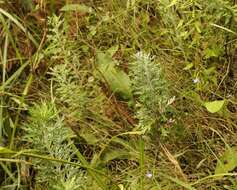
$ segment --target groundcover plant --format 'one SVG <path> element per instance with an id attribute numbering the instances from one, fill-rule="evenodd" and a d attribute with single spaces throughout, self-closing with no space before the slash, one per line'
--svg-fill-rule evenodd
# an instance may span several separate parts
<path id="1" fill-rule="evenodd" d="M 0 0 L 0 168 L 0 189 L 15 190 L 163 190 L 237 190 L 237 185 L 237 26 L 237 0 L 18 0 Z"/>

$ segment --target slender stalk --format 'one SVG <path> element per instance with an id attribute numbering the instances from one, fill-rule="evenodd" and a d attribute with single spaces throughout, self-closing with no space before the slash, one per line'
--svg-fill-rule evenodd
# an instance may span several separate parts
<path id="1" fill-rule="evenodd" d="M 28 91 L 33 79 L 33 74 L 31 73 L 29 77 L 24 90 L 22 96 L 20 100 L 20 105 L 17 107 L 20 109 L 18 109 L 14 124 L 11 136 L 9 148 L 12 149 L 14 148 L 14 141 L 17 125 L 18 127 L 19 118 L 21 111 L 22 106 L 24 102 L 25 98 L 28 93 Z"/>
<path id="2" fill-rule="evenodd" d="M 8 37 L 8 33 L 6 33 L 5 36 L 5 40 L 3 53 L 2 60 L 2 85 L 4 86 L 6 79 L 6 69 L 7 61 L 8 43 L 9 45 Z M 4 103 L 4 97 L 1 97 L 0 115 L 0 143 L 2 143 L 3 139 L 3 135 L 4 119 L 3 111 Z M 5 89 L 3 87 L 2 91 L 4 92 Z"/>
<path id="3" fill-rule="evenodd" d="M 140 157 L 140 162 L 139 160 L 140 168 L 141 175 L 140 180 L 140 188 L 141 190 L 144 189 L 144 174 L 145 176 L 144 167 L 144 161 L 145 163 L 144 158 L 144 143 L 141 135 L 139 138 Z"/>
<path id="4" fill-rule="evenodd" d="M 97 170 L 89 166 L 73 162 L 65 160 L 52 157 L 45 155 L 41 155 L 32 153 L 25 151 L 19 151 L 21 152 L 11 150 L 9 149 L 5 149 L 5 151 L 1 151 L 1 148 L 0 151 L 0 155 L 11 155 L 13 158 L 17 156 L 24 156 L 32 158 L 39 158 L 39 159 L 51 161 L 56 162 L 67 164 L 68 164 L 91 170 L 106 177 L 107 177 L 104 173 L 99 170 Z M 13 160 L 11 158 L 9 161 L 13 162 Z M 4 160 L 4 158 L 0 158 L 3 160 Z M 20 160 L 16 161 L 14 162 L 20 162 L 18 161 Z M 7 161 L 6 158 L 5 161 Z"/>
<path id="5" fill-rule="evenodd" d="M 104 183 L 99 177 L 98 175 L 93 172 L 94 171 L 89 168 L 88 169 L 88 173 L 93 177 L 91 178 L 94 178 L 98 185 L 103 189 L 107 189 L 106 185 Z M 80 162 L 85 166 L 89 167 L 89 164 L 80 152 L 72 142 L 71 145 L 72 148 L 75 152 Z M 71 142 L 70 138 L 69 141 L 70 142 Z"/>

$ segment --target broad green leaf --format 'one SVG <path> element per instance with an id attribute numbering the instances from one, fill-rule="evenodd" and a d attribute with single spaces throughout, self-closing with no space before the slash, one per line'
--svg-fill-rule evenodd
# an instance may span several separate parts
<path id="1" fill-rule="evenodd" d="M 130 80 L 128 76 L 125 72 L 121 70 L 116 67 L 117 63 L 116 61 L 112 59 L 112 57 L 110 53 L 98 53 L 97 55 L 97 59 L 96 61 L 98 69 L 102 75 L 103 76 L 102 79 L 106 79 L 105 80 L 108 84 L 111 90 L 121 96 L 122 98 L 127 99 L 131 99 L 132 95 L 131 90 L 131 84 Z"/>
<path id="2" fill-rule="evenodd" d="M 123 184 L 119 184 L 118 186 L 120 190 L 124 190 L 124 188 Z"/>
<path id="3" fill-rule="evenodd" d="M 111 57 L 118 51 L 119 47 L 118 45 L 114 46 L 113 46 L 106 51 L 111 55 Z"/>
<path id="4" fill-rule="evenodd" d="M 218 55 L 216 51 L 212 49 L 208 49 L 210 48 L 206 49 L 204 53 L 205 53 L 205 58 L 207 59 L 213 57 L 218 57 Z"/>
<path id="5" fill-rule="evenodd" d="M 61 8 L 61 11 L 78 11 L 84 13 L 91 13 L 93 11 L 92 8 L 85 5 L 79 4 L 68 4 Z"/>
<path id="6" fill-rule="evenodd" d="M 87 143 L 91 145 L 96 145 L 94 144 L 98 143 L 99 140 L 91 131 L 87 130 L 88 131 L 84 130 L 80 130 L 80 135 Z"/>
<path id="7" fill-rule="evenodd" d="M 103 163 L 107 163 L 112 160 L 117 159 L 131 159 L 133 158 L 132 154 L 128 151 L 124 149 L 117 149 L 115 150 L 110 150 L 106 152 L 102 159 Z"/>
<path id="8" fill-rule="evenodd" d="M 215 174 L 227 173 L 233 170 L 237 167 L 237 147 L 231 147 L 233 148 L 228 148 L 219 160 L 218 159 L 217 165 L 215 170 Z"/>
<path id="9" fill-rule="evenodd" d="M 190 63 L 186 65 L 183 69 L 183 70 L 187 70 L 191 69 L 194 65 L 193 63 Z"/>
<path id="10" fill-rule="evenodd" d="M 210 102 L 205 102 L 204 105 L 209 112 L 211 113 L 215 113 L 221 110 L 225 103 L 225 100 L 218 100 Z"/>
<path id="11" fill-rule="evenodd" d="M 196 101 L 194 102 L 201 106 L 203 105 L 203 102 L 199 94 L 194 91 L 188 91 L 190 92 L 186 92 L 188 93 L 183 95 L 188 96 L 186 97 L 190 98 L 194 101 Z"/>
<path id="12" fill-rule="evenodd" d="M 215 57 L 217 58 L 218 57 L 223 53 L 223 50 L 219 47 L 215 45 L 215 47 L 213 44 L 213 46 L 204 50 L 205 58 L 207 59 Z"/>

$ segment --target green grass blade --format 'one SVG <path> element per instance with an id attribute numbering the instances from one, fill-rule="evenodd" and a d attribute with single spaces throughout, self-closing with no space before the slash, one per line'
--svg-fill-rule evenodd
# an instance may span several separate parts
<path id="1" fill-rule="evenodd" d="M 177 178 L 172 177 L 165 174 L 159 174 L 162 176 L 170 180 L 178 185 L 183 187 L 188 190 L 196 190 L 196 188 L 192 187 L 192 184 L 189 184 L 180 180 Z"/>
<path id="2" fill-rule="evenodd" d="M 12 76 L 8 78 L 5 83 L 0 86 L 0 92 L 4 90 L 3 89 L 7 88 L 8 86 L 9 85 L 20 76 L 20 75 L 27 66 L 28 66 L 29 62 L 30 61 L 26 61 L 23 65 L 22 64 L 20 68 L 18 68 L 18 69 L 15 73 L 11 75 Z"/>
<path id="3" fill-rule="evenodd" d="M 39 44 L 38 43 L 34 38 L 27 30 L 19 21 L 6 11 L 1 8 L 0 9 L 0 13 L 8 18 L 20 28 L 29 38 L 34 44 L 37 48 Z"/>
<path id="4" fill-rule="evenodd" d="M 6 77 L 6 70 L 7 60 L 8 44 L 8 33 L 6 33 L 4 47 L 2 59 L 2 85 L 6 84 L 5 83 Z M 1 142 L 3 137 L 2 136 L 4 124 L 3 122 L 4 120 L 3 110 L 4 104 L 4 97 L 1 97 L 1 101 L 0 114 L 0 144 Z M 4 92 L 4 89 L 3 90 Z"/>
<path id="5" fill-rule="evenodd" d="M 140 179 L 140 189 L 144 189 L 144 178 L 145 174 L 144 170 L 145 168 L 144 163 L 145 165 L 144 153 L 145 155 L 144 150 L 144 142 L 142 138 L 143 137 L 139 137 L 139 144 L 140 154 L 139 165 L 141 174 Z"/>
<path id="6" fill-rule="evenodd" d="M 106 190 L 107 189 L 106 185 L 100 178 L 97 174 L 98 173 L 94 173 L 94 171 L 88 168 L 88 172 L 90 176 L 91 174 L 91 176 L 103 190 Z M 83 156 L 80 152 L 72 142 L 69 138 L 69 142 L 71 143 L 71 146 L 75 152 L 75 153 L 77 156 L 80 162 L 84 165 L 88 167 L 89 165 L 90 167 L 90 165 Z"/>
<path id="7" fill-rule="evenodd" d="M 13 128 L 10 141 L 10 145 L 9 146 L 11 150 L 14 146 L 14 141 L 16 130 L 19 120 L 19 118 L 21 110 L 20 108 L 21 108 L 24 102 L 25 96 L 27 95 L 29 88 L 29 87 L 31 84 L 33 80 L 33 74 L 31 73 L 27 81 L 26 85 L 22 94 L 21 101 L 19 105 L 19 107 L 16 117 Z"/>

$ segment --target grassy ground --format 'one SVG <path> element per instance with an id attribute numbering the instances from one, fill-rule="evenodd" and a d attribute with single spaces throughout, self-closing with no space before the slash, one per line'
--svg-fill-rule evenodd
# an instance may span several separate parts
<path id="1" fill-rule="evenodd" d="M 0 58 L 1 62 L 0 113 L 0 189 L 30 189 L 75 190 L 79 189 L 132 190 L 212 190 L 237 189 L 236 173 L 237 161 L 237 49 L 237 6 L 235 0 L 162 0 L 158 1 L 146 0 L 77 0 L 42 0 L 38 1 L 22 0 L 3 1 L 0 4 Z"/>

